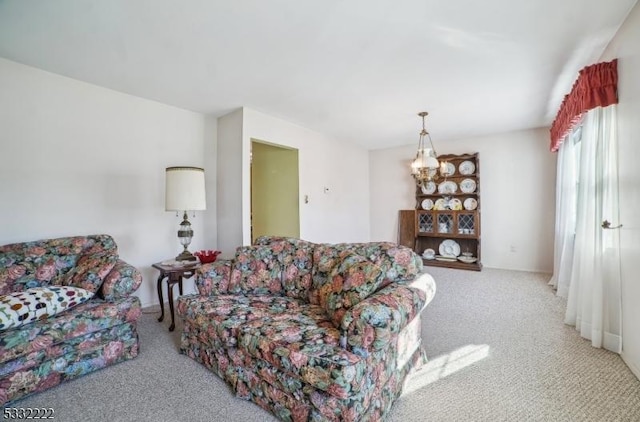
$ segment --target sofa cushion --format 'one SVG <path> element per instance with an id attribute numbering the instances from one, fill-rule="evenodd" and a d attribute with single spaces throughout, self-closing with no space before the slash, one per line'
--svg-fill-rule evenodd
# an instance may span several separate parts
<path id="1" fill-rule="evenodd" d="M 366 257 L 372 262 L 379 266 L 384 273 L 385 281 L 385 285 L 392 281 L 403 280 L 410 280 L 417 276 L 423 268 L 423 262 L 420 256 L 407 247 L 390 242 L 371 242 L 367 243 L 360 243 L 353 244 L 353 252 L 359 255 Z"/>
<path id="2" fill-rule="evenodd" d="M 224 347 L 236 347 L 240 328 L 245 324 L 254 320 L 265 320 L 290 314 L 303 313 L 302 304 L 297 300 L 292 298 L 268 295 L 252 295 L 248 296 L 234 295 L 222 295 L 207 297 L 196 295 L 186 295 L 178 298 L 177 311 L 178 315 L 188 321 L 197 324 L 207 335 L 208 340 L 213 345 L 217 342 L 221 342 Z M 325 314 L 322 309 L 315 307 L 315 311 Z"/>
<path id="3" fill-rule="evenodd" d="M 355 253 L 348 253 L 333 267 L 329 274 L 329 278 L 325 284 L 320 287 L 318 296 L 320 304 L 326 311 L 332 322 L 339 327 L 345 312 L 353 306 L 359 303 L 379 289 L 384 281 L 384 274 L 378 265 Z"/>
<path id="4" fill-rule="evenodd" d="M 313 253 L 316 244 L 295 238 L 268 236 L 262 236 L 255 240 L 255 245 L 267 246 L 271 248 L 282 269 L 282 283 L 284 294 L 287 296 L 303 300 L 309 302 L 309 293 L 312 283 Z"/>
<path id="5" fill-rule="evenodd" d="M 85 302 L 93 297 L 93 293 L 81 288 L 66 286 L 53 286 L 49 287 L 41 287 L 31 288 L 21 292 L 17 292 L 4 295 L 0 295 L 0 330 L 6 330 L 10 328 L 21 326 L 39 320 L 45 319 L 58 314 L 77 305 Z"/>
<path id="6" fill-rule="evenodd" d="M 237 248 L 236 254 L 230 278 L 229 289 L 230 293 L 261 295 L 267 294 L 278 295 L 282 295 L 282 267 L 276 258 L 275 253 L 270 246 L 256 245 L 258 246 L 246 246 Z"/>
<path id="7" fill-rule="evenodd" d="M 11 244 L 0 246 L 0 294 L 4 294 L 21 291 L 31 288 L 51 284 L 57 284 L 53 281 L 63 276 L 75 266 L 80 256 L 86 252 L 95 253 L 106 252 L 117 253 L 117 248 L 112 238 L 107 235 L 94 235 L 41 240 Z"/>
<path id="8" fill-rule="evenodd" d="M 45 320 L 38 320 L 27 326 L 12 330 L 0 331 L 0 365 L 18 358 L 42 350 L 50 350 L 52 354 L 55 347 L 73 338 L 94 332 L 98 332 L 123 323 L 135 323 L 141 314 L 140 300 L 134 295 L 114 303 L 106 302 L 95 297 L 89 301 Z M 85 344 L 80 344 L 80 348 L 89 347 Z M 96 341 L 100 340 L 98 335 Z"/>
<path id="9" fill-rule="evenodd" d="M 118 261 L 118 257 L 115 253 L 103 252 L 104 253 L 86 254 L 81 256 L 74 267 L 68 272 L 62 276 L 52 281 L 53 285 L 81 287 L 95 294 L 101 286 L 105 277 L 113 268 Z"/>
<path id="10" fill-rule="evenodd" d="M 389 242 L 371 242 L 363 243 L 317 244 L 312 255 L 314 264 L 312 275 L 313 281 L 309 299 L 311 304 L 319 304 L 318 292 L 320 287 L 325 284 L 330 275 L 331 270 L 349 254 L 355 254 L 361 256 L 374 263 L 383 271 L 384 277 L 380 288 L 398 280 L 410 280 L 417 276 L 423 268 L 422 258 L 409 248 Z"/>
<path id="11" fill-rule="evenodd" d="M 365 382 L 365 361 L 340 346 L 340 334 L 321 307 L 307 304 L 292 298 L 266 295 L 260 296 L 237 296 L 229 295 L 209 297 L 186 295 L 178 299 L 178 314 L 185 319 L 185 325 L 198 327 L 198 341 L 206 344 L 205 348 L 217 349 L 221 347 L 227 349 L 237 348 L 250 356 L 264 361 L 296 378 L 337 397 L 346 397 L 360 390 Z"/>
<path id="12" fill-rule="evenodd" d="M 359 392 L 363 388 L 367 375 L 366 360 L 346 350 L 339 345 L 339 334 L 318 306 L 305 304 L 299 312 L 275 315 L 271 318 L 256 319 L 242 325 L 239 331 L 238 348 L 253 357 L 263 361 L 301 380 L 305 383 L 338 398 L 346 398 Z"/>
<path id="13" fill-rule="evenodd" d="M 319 244 L 314 248 L 313 257 L 312 282 L 312 286 L 309 293 L 309 303 L 316 305 L 320 305 L 319 291 L 321 287 L 329 282 L 331 270 L 346 256 L 350 254 L 350 250 L 345 250 L 338 248 L 334 248 L 333 245 L 323 244 Z"/>

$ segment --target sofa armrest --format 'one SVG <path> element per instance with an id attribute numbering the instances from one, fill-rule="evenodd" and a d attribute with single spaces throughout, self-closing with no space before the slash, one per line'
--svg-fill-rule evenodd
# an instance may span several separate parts
<path id="1" fill-rule="evenodd" d="M 195 276 L 195 285 L 200 295 L 208 296 L 227 293 L 229 289 L 229 285 L 232 260 L 217 260 L 215 262 L 201 265 L 196 271 Z"/>
<path id="2" fill-rule="evenodd" d="M 100 289 L 100 296 L 106 300 L 111 302 L 129 296 L 138 289 L 142 281 L 142 274 L 133 266 L 120 259 L 119 258 L 115 265 L 105 278 Z"/>
<path id="3" fill-rule="evenodd" d="M 413 319 L 418 316 L 434 296 L 436 288 L 432 275 L 423 273 L 413 280 L 395 282 L 379 291 L 347 310 L 341 322 L 340 328 L 342 333 L 341 342 L 342 346 L 361 356 L 367 356 L 370 352 L 385 349 Z"/>

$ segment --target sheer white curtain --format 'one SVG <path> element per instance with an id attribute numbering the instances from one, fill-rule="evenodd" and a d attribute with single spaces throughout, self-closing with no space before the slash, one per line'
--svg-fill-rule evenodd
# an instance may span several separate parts
<path id="1" fill-rule="evenodd" d="M 621 316 L 619 235 L 617 230 L 604 230 L 601 226 L 603 220 L 610 220 L 614 225 L 618 223 L 618 186 L 617 161 L 616 105 L 611 105 L 604 108 L 598 107 L 587 112 L 583 123 L 579 159 L 577 166 L 577 189 L 575 197 L 575 237 L 571 254 L 570 226 L 571 218 L 563 214 L 571 210 L 571 204 L 562 209 L 565 200 L 571 201 L 571 186 L 561 185 L 561 196 L 557 212 L 563 213 L 557 217 L 565 231 L 555 241 L 562 244 L 558 267 L 556 267 L 558 292 L 564 291 L 564 285 L 568 280 L 567 308 L 565 318 L 567 324 L 574 325 L 583 337 L 590 339 L 594 347 L 602 347 L 620 354 L 621 348 Z M 564 180 L 571 164 L 558 175 Z M 563 163 L 571 160 L 564 157 L 571 149 L 567 148 L 563 155 Z M 562 196 L 567 192 L 567 197 Z"/>
<path id="2" fill-rule="evenodd" d="M 558 151 L 556 182 L 556 209 L 554 255 L 554 274 L 549 283 L 557 289 L 557 295 L 567 298 L 571 277 L 573 258 L 576 221 L 576 199 L 577 177 L 576 161 L 578 157 L 580 145 L 581 128 L 569 135 Z"/>

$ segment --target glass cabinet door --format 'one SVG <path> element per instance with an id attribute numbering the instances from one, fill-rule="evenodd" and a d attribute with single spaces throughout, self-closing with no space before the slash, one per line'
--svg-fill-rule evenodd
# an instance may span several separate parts
<path id="1" fill-rule="evenodd" d="M 442 234 L 454 234 L 454 217 L 453 213 L 437 213 L 437 233 Z"/>
<path id="2" fill-rule="evenodd" d="M 434 234 L 434 217 L 433 213 L 429 212 L 418 212 L 417 219 L 417 232 L 420 234 Z"/>
<path id="3" fill-rule="evenodd" d="M 469 235 L 474 236 L 477 234 L 476 213 L 458 213 L 457 230 L 457 234 L 462 235 Z"/>

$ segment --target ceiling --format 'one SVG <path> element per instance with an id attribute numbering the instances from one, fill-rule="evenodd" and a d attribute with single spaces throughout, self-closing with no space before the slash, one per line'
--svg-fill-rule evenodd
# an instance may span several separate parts
<path id="1" fill-rule="evenodd" d="M 112 89 L 202 113 L 220 116 L 243 105 L 334 137 L 373 149 L 417 143 L 421 123 L 416 113 L 428 110 L 427 126 L 437 146 L 449 140 L 549 125 L 562 99 L 582 67 L 596 61 L 637 0 L 385 0 L 320 0 L 303 2 L 294 0 L 0 0 L 0 57 Z"/>

